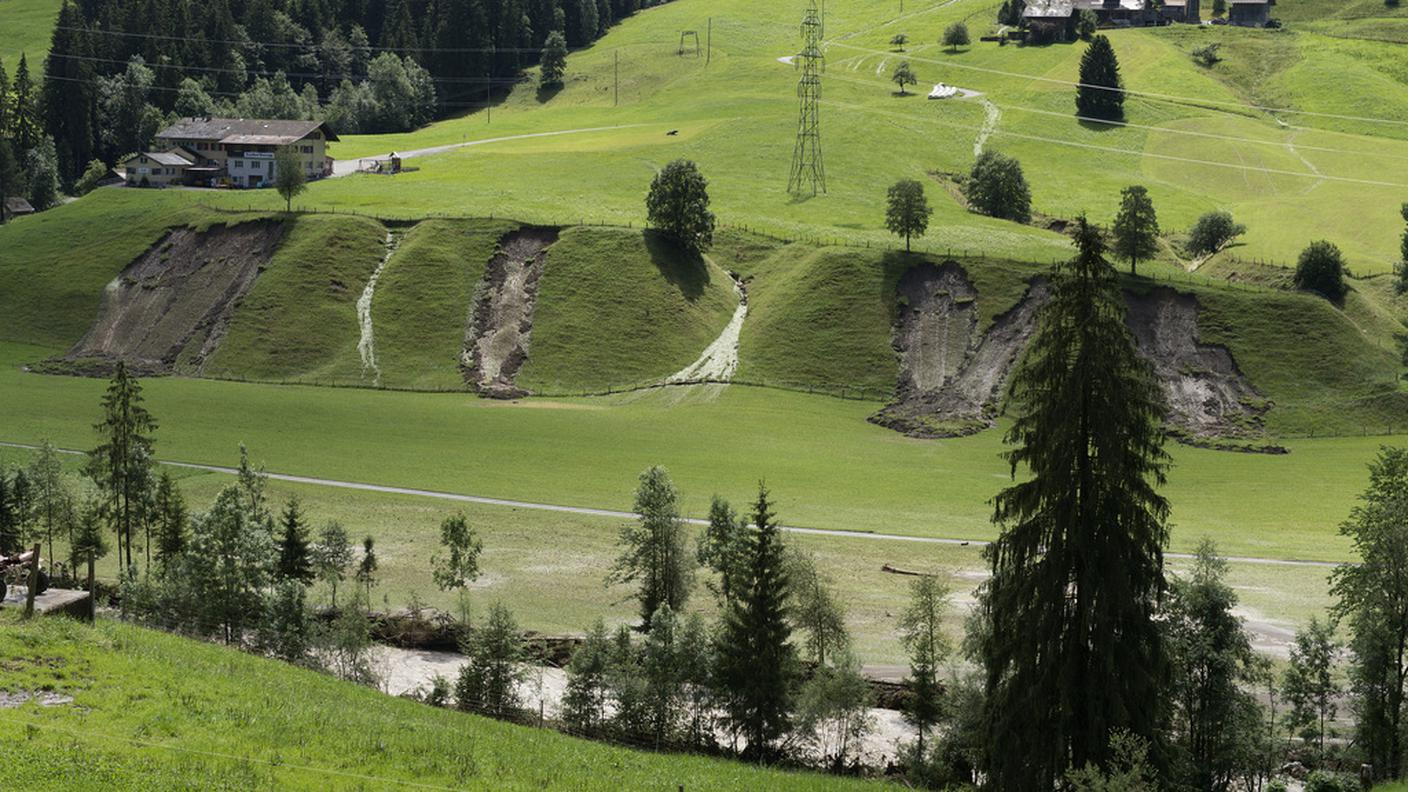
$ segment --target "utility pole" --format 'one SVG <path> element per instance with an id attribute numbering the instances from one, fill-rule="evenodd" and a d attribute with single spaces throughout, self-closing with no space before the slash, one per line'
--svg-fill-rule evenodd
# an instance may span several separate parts
<path id="1" fill-rule="evenodd" d="M 711 62 L 712 40 L 712 17 L 709 17 L 707 21 L 706 42 L 706 67 Z"/>
<path id="2" fill-rule="evenodd" d="M 823 66 L 823 56 L 821 50 L 822 24 L 815 0 L 810 0 L 801 25 L 804 48 L 793 59 L 802 72 L 797 91 L 799 99 L 799 120 L 787 191 L 794 195 L 826 193 L 819 129 L 819 103 L 821 92 L 820 74 Z"/>
<path id="3" fill-rule="evenodd" d="M 614 57 L 614 83 L 613 106 L 619 106 L 619 49 L 613 51 Z"/>

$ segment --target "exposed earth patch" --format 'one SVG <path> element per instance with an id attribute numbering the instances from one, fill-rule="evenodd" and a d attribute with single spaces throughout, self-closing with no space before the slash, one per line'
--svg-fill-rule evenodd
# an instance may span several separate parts
<path id="1" fill-rule="evenodd" d="M 978 334 L 977 292 L 960 265 L 950 261 L 939 265 L 923 264 L 904 273 L 897 286 L 899 307 L 894 328 L 894 346 L 901 362 L 895 402 L 871 417 L 870 421 L 916 437 L 951 437 L 974 433 L 992 425 L 1000 407 L 1009 375 L 1036 330 L 1038 312 L 1050 298 L 1046 282 L 1036 278 L 1018 304 L 996 318 L 986 333 Z M 1141 293 L 1126 290 L 1127 322 L 1140 355 L 1151 362 L 1167 405 L 1166 422 L 1171 433 L 1183 442 L 1220 448 L 1280 452 L 1280 447 L 1262 444 L 1264 415 L 1271 405 L 1248 381 L 1226 347 L 1199 342 L 1197 324 L 1200 307 L 1196 297 L 1163 286 Z"/>
<path id="2" fill-rule="evenodd" d="M 1278 447 L 1248 447 L 1245 442 L 1259 439 L 1263 433 L 1263 418 L 1271 405 L 1241 372 L 1228 349 L 1223 346 L 1203 343 L 1198 340 L 1197 319 L 1200 307 L 1196 296 L 1157 286 L 1146 293 L 1124 292 L 1128 308 L 1127 321 L 1141 355 L 1152 363 L 1168 407 L 1167 420 L 1170 430 L 1187 443 L 1220 447 L 1232 447 L 1248 450 L 1284 451 Z"/>
<path id="3" fill-rule="evenodd" d="M 559 229 L 544 227 L 524 227 L 507 234 L 500 241 L 498 250 L 489 263 L 474 300 L 460 365 L 467 384 L 483 395 L 499 398 L 514 398 L 528 394 L 514 380 L 527 357 L 539 282 L 547 255 L 547 248 L 558 240 Z"/>
<path id="4" fill-rule="evenodd" d="M 951 260 L 938 265 L 924 264 L 906 271 L 897 285 L 899 308 L 894 331 L 894 347 L 901 360 L 895 402 L 869 418 L 873 422 L 916 437 L 950 437 L 971 434 L 991 426 L 996 417 L 1007 379 L 1034 331 L 1037 312 L 1050 296 L 1044 280 L 1034 280 L 1021 300 L 1013 308 L 996 318 L 986 332 L 978 334 L 977 291 L 961 266 Z"/>
<path id="5" fill-rule="evenodd" d="M 232 314 L 274 254 L 284 233 L 283 224 L 270 221 L 254 221 L 231 226 L 213 226 L 205 231 L 177 227 L 125 269 L 105 287 L 96 320 L 85 335 L 61 360 L 49 362 L 47 368 L 103 373 L 121 359 L 140 375 L 167 374 L 177 371 L 199 373 L 203 362 L 222 342 Z"/>

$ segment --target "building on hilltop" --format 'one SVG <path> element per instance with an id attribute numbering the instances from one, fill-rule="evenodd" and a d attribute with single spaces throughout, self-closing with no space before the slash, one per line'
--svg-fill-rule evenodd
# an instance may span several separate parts
<path id="1" fill-rule="evenodd" d="M 319 178 L 331 174 L 333 161 L 326 155 L 326 144 L 339 139 L 322 121 L 304 120 L 231 119 L 206 117 L 184 118 L 158 133 L 155 138 L 159 151 L 138 153 L 118 165 L 129 185 L 164 186 L 175 184 L 198 186 L 260 187 L 272 183 L 275 172 L 274 152 L 289 146 L 298 156 L 307 178 Z"/>
<path id="2" fill-rule="evenodd" d="M 1197 24 L 1201 22 L 1200 0 L 1085 0 L 1030 0 L 1025 6 L 1023 18 L 1028 30 L 1028 41 L 1039 43 L 1074 40 L 1076 36 L 1076 23 L 1082 12 L 1089 11 L 1095 15 L 1101 27 L 1127 27 L 1160 25 L 1175 22 Z M 1272 24 L 1270 10 L 1276 0 L 1229 0 L 1228 24 L 1263 28 Z"/>
<path id="3" fill-rule="evenodd" d="M 1230 25 L 1253 27 L 1266 27 L 1271 21 L 1270 12 L 1271 6 L 1275 5 L 1275 0 L 1229 0 L 1228 7 L 1228 21 Z"/>

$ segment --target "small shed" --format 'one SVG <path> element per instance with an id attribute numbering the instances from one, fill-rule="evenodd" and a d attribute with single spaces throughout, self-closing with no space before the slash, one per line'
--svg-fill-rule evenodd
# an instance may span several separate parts
<path id="1" fill-rule="evenodd" d="M 17 196 L 5 197 L 0 203 L 0 213 L 6 221 L 17 216 L 27 215 L 35 213 L 34 207 L 24 198 Z"/>

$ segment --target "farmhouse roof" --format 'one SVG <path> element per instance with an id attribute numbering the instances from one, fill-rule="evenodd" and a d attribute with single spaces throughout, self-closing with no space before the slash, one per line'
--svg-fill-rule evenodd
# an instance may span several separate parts
<path id="1" fill-rule="evenodd" d="M 338 137 L 321 121 L 305 120 L 233 119 L 206 117 L 186 117 L 157 134 L 158 138 L 216 141 L 233 144 L 260 145 L 286 145 L 305 138 L 315 131 L 321 130 L 328 141 L 337 141 Z"/>
<path id="2" fill-rule="evenodd" d="M 1034 0 L 1027 4 L 1023 15 L 1028 18 L 1066 18 L 1071 16 L 1074 6 L 1073 0 Z"/>
<path id="3" fill-rule="evenodd" d="M 32 214 L 35 211 L 26 199 L 22 197 L 15 196 L 5 198 L 3 203 L 5 212 L 10 215 Z"/>
<path id="4" fill-rule="evenodd" d="M 1275 0 L 1230 0 L 1231 4 L 1236 5 L 1275 5 Z"/>
<path id="5" fill-rule="evenodd" d="M 175 151 L 168 151 L 164 152 L 149 152 L 145 154 L 148 158 L 161 165 L 172 166 L 188 166 L 193 164 L 192 160 Z"/>

